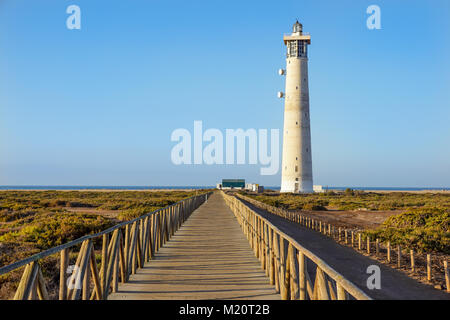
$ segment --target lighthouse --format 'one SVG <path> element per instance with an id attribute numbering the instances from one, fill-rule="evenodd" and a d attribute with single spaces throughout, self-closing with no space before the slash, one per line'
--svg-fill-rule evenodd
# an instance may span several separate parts
<path id="1" fill-rule="evenodd" d="M 313 192 L 312 159 L 311 152 L 310 115 L 309 100 L 308 73 L 308 46 L 311 42 L 311 35 L 304 34 L 302 24 L 297 21 L 293 26 L 293 32 L 288 35 L 284 35 L 283 40 L 287 48 L 286 69 L 280 69 L 279 74 L 285 76 L 285 93 L 279 92 L 278 96 L 285 99 L 283 138 L 282 169 L 281 192 L 300 193 L 308 193 Z"/>

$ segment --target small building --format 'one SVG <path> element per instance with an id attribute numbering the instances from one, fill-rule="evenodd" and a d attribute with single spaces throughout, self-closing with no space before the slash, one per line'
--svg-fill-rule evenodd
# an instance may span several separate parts
<path id="1" fill-rule="evenodd" d="M 259 185 L 259 184 L 252 183 L 248 183 L 245 188 L 246 190 L 254 192 L 261 193 L 264 191 L 264 187 Z"/>
<path id="2" fill-rule="evenodd" d="M 245 189 L 245 179 L 222 179 L 221 189 Z"/>
<path id="3" fill-rule="evenodd" d="M 324 190 L 322 185 L 313 185 L 313 191 L 317 193 L 323 193 L 326 191 Z"/>

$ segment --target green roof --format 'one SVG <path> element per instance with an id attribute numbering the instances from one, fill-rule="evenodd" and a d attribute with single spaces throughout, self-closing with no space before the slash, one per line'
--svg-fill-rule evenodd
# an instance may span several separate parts
<path id="1" fill-rule="evenodd" d="M 245 188 L 245 179 L 222 179 L 222 187 L 230 187 L 237 188 L 242 187 L 240 188 Z"/>

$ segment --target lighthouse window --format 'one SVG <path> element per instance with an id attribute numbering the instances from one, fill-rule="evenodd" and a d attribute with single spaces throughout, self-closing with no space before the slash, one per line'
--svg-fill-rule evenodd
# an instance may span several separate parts
<path id="1" fill-rule="evenodd" d="M 298 178 L 296 178 L 295 181 L 298 181 Z"/>
<path id="2" fill-rule="evenodd" d="M 295 166 L 295 172 L 298 172 L 298 166 Z"/>
<path id="3" fill-rule="evenodd" d="M 296 125 L 298 125 L 298 122 L 296 122 Z"/>
<path id="4" fill-rule="evenodd" d="M 306 148 L 306 152 L 308 152 L 308 148 Z"/>
<path id="5" fill-rule="evenodd" d="M 287 56 L 290 57 L 297 57 L 298 55 L 298 45 L 297 41 L 291 41 L 289 42 L 288 43 L 287 52 Z"/>

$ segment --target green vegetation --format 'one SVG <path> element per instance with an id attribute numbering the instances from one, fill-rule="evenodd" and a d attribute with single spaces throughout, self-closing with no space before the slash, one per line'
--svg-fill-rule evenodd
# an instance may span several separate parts
<path id="1" fill-rule="evenodd" d="M 450 209 L 428 208 L 423 209 L 409 209 L 403 213 L 389 217 L 380 227 L 374 230 L 367 230 L 364 236 L 369 236 L 373 239 L 378 238 L 383 241 L 391 241 L 392 244 L 399 244 L 423 252 L 435 251 L 450 254 Z"/>
<path id="2" fill-rule="evenodd" d="M 163 207 L 167 206 L 203 191 L 196 191 L 0 191 L 0 265 L 5 265 L 18 260 L 18 253 L 27 252 L 31 254 L 76 239 L 85 235 L 99 232 L 112 226 L 122 221 L 129 220 Z M 4 248 L 14 248 L 13 252 Z"/>
<path id="3" fill-rule="evenodd" d="M 394 245 L 398 244 L 418 251 L 435 252 L 450 254 L 450 193 L 414 193 L 402 192 L 380 193 L 356 191 L 348 188 L 343 192 L 331 192 L 312 194 L 283 194 L 272 192 L 267 192 L 263 194 L 241 193 L 267 204 L 289 210 L 306 210 L 310 211 L 329 210 L 338 210 L 345 211 L 363 209 L 369 211 L 396 211 L 400 213 L 387 218 L 379 228 L 365 231 L 365 236 L 369 236 L 373 239 L 378 238 L 383 241 L 389 240 Z"/>
<path id="4" fill-rule="evenodd" d="M 30 223 L 25 225 L 16 231 L 7 232 L 0 236 L 0 242 L 34 243 L 38 249 L 45 249 L 65 243 L 76 239 L 85 235 L 99 232 L 113 225 L 113 221 L 97 215 L 59 212 L 50 215 L 43 214 Z"/>
<path id="5" fill-rule="evenodd" d="M 155 210 L 172 204 L 196 194 L 204 193 L 205 189 L 195 191 L 0 191 L 0 266 L 4 266 L 28 257 L 41 251 L 76 239 L 88 234 L 96 233 L 106 229 L 120 222 L 132 219 Z M 48 285 L 48 289 L 51 297 L 55 298 L 59 279 L 59 255 L 57 254 L 39 260 Z M 23 272 L 23 267 L 0 276 L 0 299 L 7 299 L 12 297 Z M 99 251 L 101 243 L 94 240 L 94 248 L 96 252 L 97 263 L 100 264 L 101 258 Z M 77 249 L 70 254 L 71 263 L 75 263 Z"/>
<path id="6" fill-rule="evenodd" d="M 344 192 L 330 192 L 310 194 L 284 194 L 267 192 L 263 194 L 254 194 L 243 192 L 242 193 L 264 203 L 289 210 L 324 210 L 328 209 L 339 210 L 352 210 L 363 209 L 379 211 L 401 210 L 405 210 L 409 208 L 450 208 L 450 194 L 444 193 L 418 193 L 398 192 L 384 193 L 366 192 L 348 189 Z"/>

